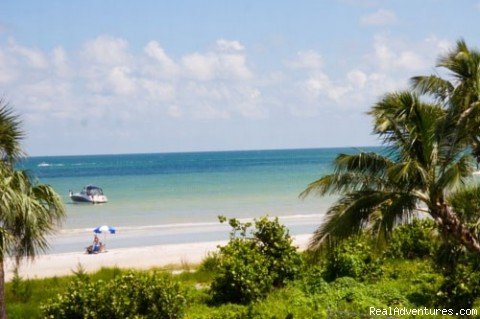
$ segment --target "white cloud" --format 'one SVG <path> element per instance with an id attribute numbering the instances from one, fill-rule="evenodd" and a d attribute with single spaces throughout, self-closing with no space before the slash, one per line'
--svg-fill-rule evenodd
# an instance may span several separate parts
<path id="1" fill-rule="evenodd" d="M 135 92 L 136 88 L 135 82 L 130 76 L 130 69 L 123 67 L 115 67 L 111 70 L 108 78 L 112 86 L 114 93 L 121 95 L 129 95 Z"/>
<path id="2" fill-rule="evenodd" d="M 355 69 L 348 72 L 347 77 L 348 81 L 355 87 L 360 88 L 358 89 L 363 89 L 366 83 L 367 79 L 367 75 L 363 72 L 357 69 Z"/>
<path id="3" fill-rule="evenodd" d="M 29 48 L 19 45 L 15 41 L 11 40 L 9 42 L 9 50 L 15 54 L 17 54 L 21 57 L 25 59 L 30 67 L 38 69 L 45 69 L 49 66 L 44 54 L 41 50 L 34 48 Z"/>
<path id="4" fill-rule="evenodd" d="M 141 52 L 132 52 L 126 39 L 101 36 L 86 42 L 79 51 L 67 50 L 61 45 L 45 51 L 11 42 L 0 43 L 0 82 L 9 99 L 19 106 L 20 113 L 25 114 L 26 123 L 34 128 L 32 134 L 42 134 L 44 128 L 63 124 L 66 131 L 84 131 L 86 127 L 95 128 L 110 136 L 123 136 L 126 126 L 145 127 L 145 131 L 156 128 L 152 123 L 173 118 L 191 123 L 198 119 L 203 121 L 245 118 L 259 120 L 287 116 L 313 117 L 328 114 L 364 112 L 383 93 L 404 87 L 410 76 L 430 71 L 439 52 L 450 46 L 448 41 L 432 36 L 418 42 L 408 41 L 383 34 L 373 37 L 371 47 L 363 56 L 348 61 L 328 60 L 329 55 L 319 51 L 307 50 L 294 53 L 264 74 L 259 74 L 250 62 L 248 51 L 240 42 L 221 39 L 204 49 L 179 55 L 168 55 L 160 43 L 153 40 L 146 43 Z"/>
<path id="5" fill-rule="evenodd" d="M 68 64 L 68 60 L 67 55 L 65 51 L 62 47 L 55 47 L 52 53 L 52 64 L 54 68 L 57 75 L 61 77 L 65 77 L 69 75 L 70 75 L 71 71 L 69 66 Z"/>
<path id="6" fill-rule="evenodd" d="M 147 55 L 152 58 L 158 62 L 160 67 L 158 73 L 163 76 L 168 77 L 175 76 L 178 72 L 178 67 L 174 61 L 166 54 L 164 50 L 157 41 L 151 41 L 145 46 L 144 50 Z M 152 65 L 148 65 L 149 69 Z"/>
<path id="7" fill-rule="evenodd" d="M 250 79 L 253 75 L 247 65 L 245 53 L 243 51 L 243 46 L 237 41 L 218 40 L 217 43 L 217 50 L 201 53 L 196 52 L 182 56 L 182 65 L 184 69 L 184 74 L 188 77 L 203 81 L 208 81 L 220 79 L 225 80 L 243 80 Z"/>
<path id="8" fill-rule="evenodd" d="M 395 13 L 395 12 L 388 10 L 384 9 L 380 9 L 375 12 L 365 15 L 360 18 L 360 23 L 361 25 L 370 26 L 370 25 L 375 26 L 382 26 L 394 24 L 397 22 L 397 17 Z"/>
<path id="9" fill-rule="evenodd" d="M 10 82 L 14 80 L 17 76 L 17 72 L 14 67 L 14 62 L 11 56 L 6 52 L 4 52 L 0 47 L 0 84 L 5 84 Z"/>
<path id="10" fill-rule="evenodd" d="M 220 39 L 216 41 L 217 48 L 218 50 L 223 51 L 242 51 L 245 49 L 243 45 L 240 42 L 236 41 L 229 41 L 224 39 Z"/>
<path id="11" fill-rule="evenodd" d="M 216 67 L 218 64 L 216 57 L 210 54 L 204 55 L 198 53 L 195 53 L 184 56 L 182 59 L 182 64 L 186 71 L 187 75 L 193 78 L 200 80 L 206 81 L 211 80 L 215 77 Z"/>
<path id="12" fill-rule="evenodd" d="M 318 69 L 322 67 L 323 65 L 323 61 L 321 55 L 313 50 L 308 50 L 310 51 L 302 51 L 298 52 L 294 60 L 286 62 L 286 65 L 292 68 L 297 69 L 303 69 L 301 68 L 310 69 Z"/>
<path id="13" fill-rule="evenodd" d="M 130 61 L 130 57 L 127 51 L 128 47 L 128 43 L 125 39 L 112 37 L 107 35 L 103 35 L 91 40 L 86 42 L 83 49 L 83 54 L 85 58 L 91 62 L 100 64 L 101 65 L 122 65 L 126 64 Z"/>

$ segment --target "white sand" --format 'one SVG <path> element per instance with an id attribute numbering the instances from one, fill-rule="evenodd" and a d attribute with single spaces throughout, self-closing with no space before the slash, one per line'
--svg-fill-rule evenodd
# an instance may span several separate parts
<path id="1" fill-rule="evenodd" d="M 148 268 L 161 267 L 169 265 L 194 264 L 200 263 L 205 256 L 210 252 L 216 251 L 218 245 L 223 245 L 227 241 L 217 241 L 215 242 L 206 242 L 182 244 L 176 244 L 152 246 L 134 248 L 112 249 L 105 253 L 88 255 L 81 252 L 75 253 L 52 254 L 39 256 L 32 262 L 23 262 L 19 269 L 19 274 L 24 278 L 41 278 L 66 275 L 72 274 L 72 270 L 77 270 L 79 263 L 88 272 L 93 272 L 98 270 L 103 267 L 112 267 L 117 266 L 121 268 L 150 269 Z M 307 246 L 310 234 L 293 236 L 295 246 L 302 250 Z M 10 280 L 12 276 L 13 262 L 9 259 L 6 264 L 6 280 Z"/>

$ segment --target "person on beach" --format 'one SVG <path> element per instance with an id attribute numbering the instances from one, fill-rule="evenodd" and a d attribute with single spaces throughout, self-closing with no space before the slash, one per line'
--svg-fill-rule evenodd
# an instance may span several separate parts
<path id="1" fill-rule="evenodd" d="M 105 252 L 106 247 L 105 246 L 99 239 L 97 235 L 94 235 L 94 237 L 93 244 L 87 247 L 86 249 L 86 253 L 91 254 L 93 254 L 101 252 Z"/>
<path id="2" fill-rule="evenodd" d="M 93 246 L 93 252 L 98 252 L 100 251 L 101 243 L 99 240 L 98 236 L 96 235 L 94 235 Z"/>

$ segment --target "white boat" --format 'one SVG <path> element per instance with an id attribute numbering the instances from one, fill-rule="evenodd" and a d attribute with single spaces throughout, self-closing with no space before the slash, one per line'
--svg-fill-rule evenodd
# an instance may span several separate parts
<path id="1" fill-rule="evenodd" d="M 90 185 L 88 185 L 84 187 L 82 191 L 78 193 L 74 193 L 71 191 L 69 191 L 69 195 L 72 201 L 75 202 L 98 203 L 105 203 L 108 201 L 107 197 L 103 194 L 103 190 L 100 188 L 96 186 Z"/>

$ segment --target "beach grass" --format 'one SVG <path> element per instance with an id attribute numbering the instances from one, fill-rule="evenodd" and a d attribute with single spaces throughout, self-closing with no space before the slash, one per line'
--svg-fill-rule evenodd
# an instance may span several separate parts
<path id="1" fill-rule="evenodd" d="M 370 306 L 385 307 L 392 305 L 411 307 L 418 307 L 432 303 L 429 299 L 439 287 L 441 283 L 441 276 L 435 272 L 430 260 L 421 259 L 415 260 L 385 259 L 379 267 L 379 272 L 374 275 L 360 279 L 344 277 L 328 283 L 306 273 L 301 278 L 273 291 L 264 299 L 249 305 L 226 304 L 216 305 L 210 302 L 209 285 L 214 275 L 212 271 L 192 264 L 190 271 L 184 271 L 180 265 L 143 271 L 144 272 L 162 271 L 170 273 L 182 269 L 173 277 L 185 288 L 187 300 L 185 318 L 280 318 L 354 318 L 367 315 Z M 75 280 L 103 281 L 107 282 L 127 272 L 129 269 L 111 268 L 103 268 L 94 273 L 86 273 L 78 269 L 72 275 L 42 279 L 20 280 L 20 283 L 8 282 L 6 291 L 9 318 L 42 318 L 40 307 L 58 294 L 65 292 L 67 287 Z"/>

